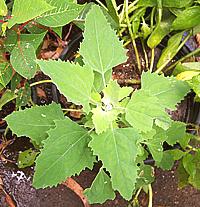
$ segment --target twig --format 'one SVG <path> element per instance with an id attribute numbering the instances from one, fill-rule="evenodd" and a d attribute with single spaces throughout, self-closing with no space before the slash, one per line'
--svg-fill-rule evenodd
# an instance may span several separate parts
<path id="1" fill-rule="evenodd" d="M 153 194 L 151 184 L 148 185 L 149 193 L 149 202 L 148 207 L 154 207 L 152 206 L 153 200 Z"/>
<path id="2" fill-rule="evenodd" d="M 1 191 L 5 194 L 6 198 L 6 201 L 9 207 L 16 207 L 15 203 L 14 202 L 10 196 L 4 189 L 2 185 L 3 184 L 1 179 L 0 190 L 3 190 Z"/>
<path id="3" fill-rule="evenodd" d="M 53 83 L 53 81 L 51 80 L 40 80 L 42 81 L 35 82 L 30 84 L 30 87 L 34 87 L 33 86 L 45 83 Z"/>

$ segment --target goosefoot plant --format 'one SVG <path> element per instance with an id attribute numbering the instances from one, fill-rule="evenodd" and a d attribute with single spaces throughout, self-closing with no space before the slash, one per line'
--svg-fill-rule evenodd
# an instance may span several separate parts
<path id="1" fill-rule="evenodd" d="M 154 157 L 156 166 L 166 169 L 170 169 L 175 161 L 184 156 L 185 152 L 178 149 L 163 151 L 163 142 L 173 145 L 178 142 L 184 149 L 188 144 L 187 134 L 185 133 L 186 127 L 184 123 L 173 121 L 167 113 L 166 109 L 175 110 L 177 105 L 190 90 L 189 84 L 171 77 L 166 77 L 155 73 L 143 72 L 141 79 L 141 89 L 132 93 L 132 87 L 120 87 L 117 82 L 111 79 L 113 67 L 126 61 L 126 51 L 108 22 L 100 6 L 92 6 L 86 18 L 85 24 L 84 39 L 81 44 L 79 52 L 83 59 L 83 65 L 53 60 L 40 60 L 36 61 L 42 71 L 50 77 L 62 94 L 75 104 L 82 105 L 81 111 L 83 118 L 77 123 L 64 116 L 60 105 L 55 103 L 44 106 L 36 106 L 23 110 L 14 112 L 5 118 L 10 129 L 18 136 L 28 136 L 40 149 L 40 153 L 36 160 L 35 172 L 32 185 L 38 188 L 42 188 L 55 186 L 73 175 L 79 174 L 85 168 L 92 169 L 95 162 L 102 160 L 102 166 L 91 187 L 84 191 L 90 203 L 102 203 L 108 199 L 114 199 L 116 190 L 126 199 L 130 201 L 135 191 L 142 188 L 146 189 L 153 180 L 153 167 L 143 163 L 150 153 Z"/>
<path id="2" fill-rule="evenodd" d="M 149 192 L 151 202 L 151 184 L 154 179 L 153 167 L 144 163 L 145 159 L 151 154 L 157 166 L 167 170 L 171 168 L 175 160 L 183 159 L 178 169 L 180 173 L 180 187 L 188 183 L 199 188 L 199 164 L 200 156 L 199 149 L 191 147 L 189 143 L 191 136 L 185 132 L 186 128 L 185 123 L 172 121 L 165 109 L 175 110 L 176 106 L 190 90 L 189 84 L 197 93 L 199 84 L 199 78 L 198 64 L 178 64 L 174 74 L 180 80 L 153 73 L 154 55 L 151 58 L 150 70 L 141 74 L 141 89 L 134 92 L 131 87 L 121 87 L 111 79 L 113 67 L 126 61 L 126 52 L 110 25 L 111 16 L 114 20 L 119 10 L 115 13 L 116 6 L 113 0 L 108 9 L 108 14 L 104 9 L 93 5 L 87 16 L 84 28 L 84 39 L 81 45 L 79 53 L 83 59 L 83 63 L 75 64 L 70 62 L 37 60 L 37 54 L 41 43 L 47 31 L 58 37 L 61 33 L 62 27 L 70 22 L 85 21 L 79 15 L 86 6 L 77 4 L 72 1 L 58 0 L 54 1 L 50 0 L 15 0 L 12 8 L 12 1 L 6 7 L 5 0 L 0 0 L 0 16 L 1 35 L 7 35 L 1 39 L 4 45 L 1 49 L 0 70 L 0 90 L 5 90 L 0 100 L 0 108 L 10 100 L 16 99 L 16 108 L 20 110 L 13 113 L 5 118 L 11 130 L 18 136 L 29 136 L 35 146 L 39 148 L 40 153 L 36 160 L 36 164 L 33 185 L 37 188 L 41 188 L 55 186 L 71 176 L 80 173 L 85 167 L 92 169 L 95 162 L 101 160 L 103 164 L 91 187 L 84 191 L 91 203 L 102 203 L 106 200 L 115 198 L 115 191 L 119 191 L 125 199 L 130 200 L 133 194 L 138 195 L 141 189 Z M 152 49 L 152 54 L 154 54 L 154 49 L 165 36 L 169 34 L 172 20 L 181 23 L 175 30 L 182 31 L 189 29 L 199 24 L 197 16 L 199 10 L 198 1 L 192 9 L 193 1 L 154 1 L 135 1 L 130 4 L 125 0 L 122 11 L 118 17 L 120 29 L 118 34 L 124 40 L 123 32 L 128 27 L 132 43 L 139 37 L 143 38 L 144 43 L 148 35 L 147 45 Z M 59 104 L 53 103 L 47 106 L 33 106 L 29 109 L 21 110 L 20 109 L 30 104 L 31 87 L 39 83 L 29 84 L 28 80 L 32 78 L 39 69 L 52 78 L 43 82 L 54 82 L 62 94 L 75 104 L 82 105 L 82 109 L 61 109 Z M 157 65 L 157 73 L 161 73 L 163 69 L 185 43 L 189 36 L 181 42 L 183 32 L 179 32 L 169 39 L 167 48 L 160 57 L 160 66 Z M 29 166 L 34 160 L 38 153 L 30 150 L 19 154 L 19 167 Z M 154 7 L 158 10 L 159 17 L 163 15 L 163 19 L 158 19 L 154 29 L 153 20 L 150 31 L 146 23 L 150 19 L 144 15 L 148 6 L 152 7 L 151 20 L 157 17 Z M 82 114 L 82 119 L 76 123 L 63 115 L 63 111 L 76 111 Z M 172 146 L 178 142 L 182 149 L 163 150 L 163 142 Z M 182 81 L 188 72 L 194 74 L 195 82 L 191 75 L 193 83 L 187 76 L 188 83 Z M 177 13 L 177 18 L 173 17 L 165 15 L 166 9 Z M 16 88 L 22 77 L 26 78 L 24 88 Z M 141 19 L 145 26 L 148 34 L 142 34 L 144 28 L 138 31 Z M 184 19 L 189 17 L 193 14 L 189 25 L 185 28 Z M 7 51 L 10 55 L 10 61 L 5 56 Z M 163 34 L 157 38 L 161 27 Z M 179 13 L 184 8 L 184 16 Z M 199 48 L 190 55 L 197 54 Z M 164 23 L 170 17 L 168 25 Z M 129 23 L 135 23 L 131 29 Z M 175 66 L 182 59 L 170 66 Z M 126 39 L 126 44 L 131 41 Z M 148 63 L 145 68 L 148 70 Z"/>

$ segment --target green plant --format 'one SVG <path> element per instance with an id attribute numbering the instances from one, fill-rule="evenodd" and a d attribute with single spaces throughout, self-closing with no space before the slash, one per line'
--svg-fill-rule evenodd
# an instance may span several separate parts
<path id="1" fill-rule="evenodd" d="M 174 77 L 167 77 L 159 74 L 185 43 L 189 36 L 181 42 L 184 30 L 189 28 L 181 28 L 182 15 L 176 18 L 168 13 L 172 6 L 178 8 L 176 14 L 180 8 L 187 6 L 194 1 L 165 1 L 161 4 L 157 1 L 137 1 L 129 5 L 128 1 L 125 1 L 120 15 L 114 2 L 107 1 L 108 13 L 101 7 L 92 4 L 86 17 L 84 27 L 84 39 L 81 44 L 79 52 L 83 60 L 83 65 L 67 62 L 52 60 L 37 60 L 37 51 L 47 31 L 56 35 L 62 26 L 72 21 L 81 23 L 80 19 L 75 19 L 83 9 L 84 5 L 78 5 L 71 1 L 67 3 L 63 0 L 52 1 L 48 0 L 41 0 L 33 1 L 15 0 L 12 12 L 13 18 L 4 17 L 2 23 L 10 28 L 6 32 L 7 37 L 3 41 L 0 83 L 4 89 L 11 80 L 11 87 L 6 91 L 1 99 L 3 105 L 7 102 L 16 98 L 17 108 L 18 110 L 5 118 L 10 129 L 18 136 L 28 136 L 41 152 L 36 159 L 36 164 L 33 184 L 37 189 L 56 185 L 72 175 L 79 174 L 85 167 L 92 169 L 95 162 L 101 160 L 103 164 L 91 187 L 84 191 L 91 203 L 102 203 L 108 199 L 113 199 L 115 195 L 114 191 L 118 191 L 125 199 L 130 200 L 134 193 L 143 189 L 151 192 L 150 184 L 154 181 L 153 167 L 143 162 L 151 154 L 157 166 L 167 170 L 171 168 L 175 160 L 183 159 L 183 163 L 180 167 L 180 172 L 187 173 L 189 182 L 199 188 L 198 179 L 198 162 L 199 150 L 188 145 L 191 137 L 186 131 L 186 124 L 172 120 L 165 109 L 175 110 L 177 105 L 191 90 L 190 84 Z M 111 18 L 118 22 L 118 35 L 122 36 L 124 29 L 128 28 L 134 48 L 137 55 L 136 37 L 143 38 L 143 44 L 148 36 L 147 44 L 154 54 L 154 49 L 169 32 L 171 27 L 182 30 L 172 36 L 157 65 L 156 73 L 152 73 L 154 62 L 154 56 L 152 55 L 149 71 L 142 71 L 138 63 L 141 75 L 141 89 L 133 92 L 132 87 L 120 87 L 116 81 L 112 80 L 112 68 L 117 65 L 126 61 L 126 51 L 116 35 Z M 67 99 L 77 105 L 81 105 L 82 109 L 62 109 L 65 111 L 79 111 L 82 115 L 81 120 L 77 123 L 64 116 L 61 106 L 55 103 L 45 106 L 33 106 L 27 109 L 20 110 L 22 106 L 31 105 L 30 94 L 30 87 L 37 83 L 29 84 L 28 79 L 32 78 L 39 69 L 52 78 L 47 82 L 53 82 Z M 158 11 L 158 20 L 154 26 L 155 8 L 151 12 L 150 17 L 145 16 L 146 7 L 155 7 Z M 163 146 L 164 141 L 172 146 L 178 142 L 183 150 L 175 149 L 164 151 Z M 29 166 L 37 154 L 33 152 L 33 156 L 27 157 L 25 152 L 26 161 L 22 166 Z M 17 89 L 17 84 L 23 76 L 26 83 L 23 90 Z M 5 17 L 7 13 L 5 2 L 0 0 L 0 4 L 4 5 L 0 14 Z M 193 24 L 186 27 L 192 28 L 198 24 L 194 17 Z M 5 58 L 5 52 L 10 52 L 10 61 Z M 151 27 L 147 27 L 148 18 L 153 21 Z M 191 171 L 190 166 L 190 160 L 194 160 Z M 139 29 L 140 20 L 143 24 L 143 28 Z M 136 19 L 135 25 L 129 26 Z M 163 11 L 163 7 L 167 7 L 167 11 Z M 190 152 L 195 152 L 193 158 Z M 6 33 L 3 28 L 2 34 Z M 31 12 L 27 11 L 31 7 Z M 129 36 L 126 43 L 129 42 Z M 13 70 L 15 74 L 13 78 Z"/>

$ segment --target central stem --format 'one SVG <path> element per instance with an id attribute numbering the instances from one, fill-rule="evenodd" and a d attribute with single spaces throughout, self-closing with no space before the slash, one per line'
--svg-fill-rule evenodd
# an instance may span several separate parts
<path id="1" fill-rule="evenodd" d="M 125 15 L 128 28 L 131 38 L 132 42 L 136 57 L 136 59 L 139 71 L 141 72 L 141 65 L 139 57 L 139 55 L 135 40 L 132 30 L 131 25 L 129 18 L 128 4 L 128 0 L 125 0 Z"/>

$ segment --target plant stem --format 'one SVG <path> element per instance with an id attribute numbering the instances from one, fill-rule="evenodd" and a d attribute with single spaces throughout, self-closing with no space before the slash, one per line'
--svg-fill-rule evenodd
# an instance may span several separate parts
<path id="1" fill-rule="evenodd" d="M 118 36 L 122 36 L 122 34 L 126 29 L 128 27 L 124 27 L 120 29 L 118 33 Z"/>
<path id="2" fill-rule="evenodd" d="M 123 45 L 125 48 L 130 42 L 131 44 L 131 40 L 126 41 Z"/>
<path id="3" fill-rule="evenodd" d="M 106 87 L 106 82 L 104 74 L 102 74 L 102 76 L 104 88 Z"/>
<path id="4" fill-rule="evenodd" d="M 136 5 L 139 1 L 140 0 L 135 0 L 135 1 L 131 3 L 128 7 L 129 10 Z"/>
<path id="5" fill-rule="evenodd" d="M 35 82 L 31 84 L 30 83 L 30 87 L 34 87 L 33 86 L 45 83 L 53 83 L 53 81 L 51 80 L 43 80 L 41 81 Z"/>
<path id="6" fill-rule="evenodd" d="M 64 108 L 61 110 L 69 112 L 84 112 L 80 109 L 68 109 L 70 108 L 66 109 Z"/>
<path id="7" fill-rule="evenodd" d="M 145 59 L 146 69 L 150 68 L 149 67 L 148 58 L 147 53 L 145 48 L 144 41 L 145 40 L 141 39 L 142 47 Z"/>
<path id="8" fill-rule="evenodd" d="M 116 2 L 116 0 L 111 0 L 112 4 L 114 8 L 118 18 L 119 18 L 118 10 Z"/>
<path id="9" fill-rule="evenodd" d="M 4 132 L 4 136 L 6 140 L 6 138 L 7 134 L 9 130 L 9 127 L 7 126 Z"/>
<path id="10" fill-rule="evenodd" d="M 165 71 L 166 72 L 172 69 L 179 63 L 187 59 L 188 58 L 197 54 L 200 53 L 200 48 L 197 48 L 197 49 L 188 54 L 177 61 L 168 67 Z"/>
<path id="11" fill-rule="evenodd" d="M 152 207 L 153 205 L 152 206 L 153 200 L 153 195 L 152 188 L 151 184 L 148 185 L 149 193 L 149 202 L 148 207 Z"/>
<path id="12" fill-rule="evenodd" d="M 124 11 L 125 13 L 124 3 L 123 6 L 121 13 L 119 15 L 119 23 L 121 24 L 124 18 Z"/>
<path id="13" fill-rule="evenodd" d="M 141 72 L 141 65 L 139 57 L 139 55 L 135 40 L 133 34 L 132 30 L 131 25 L 128 14 L 128 0 L 125 0 L 125 15 L 128 28 L 131 38 L 133 46 L 135 51 L 136 59 L 139 71 Z"/>
<path id="14" fill-rule="evenodd" d="M 139 195 L 142 189 L 142 187 L 140 187 L 134 197 L 131 203 L 133 206 L 138 205 L 139 205 L 138 198 Z"/>
<path id="15" fill-rule="evenodd" d="M 125 24 L 120 24 L 120 27 L 123 28 L 127 28 L 127 25 Z"/>
<path id="16" fill-rule="evenodd" d="M 133 12 L 135 10 L 139 8 L 138 6 L 135 6 L 130 9 L 128 11 L 129 14 Z M 134 16 L 130 19 L 132 23 L 133 19 L 134 18 L 136 17 Z"/>
<path id="17" fill-rule="evenodd" d="M 95 0 L 98 4 L 102 6 L 106 11 L 108 11 L 107 7 L 99 0 Z"/>
<path id="18" fill-rule="evenodd" d="M 153 72 L 154 60 L 155 53 L 155 49 L 153 47 L 151 50 L 151 57 L 150 68 L 150 72 Z"/>

